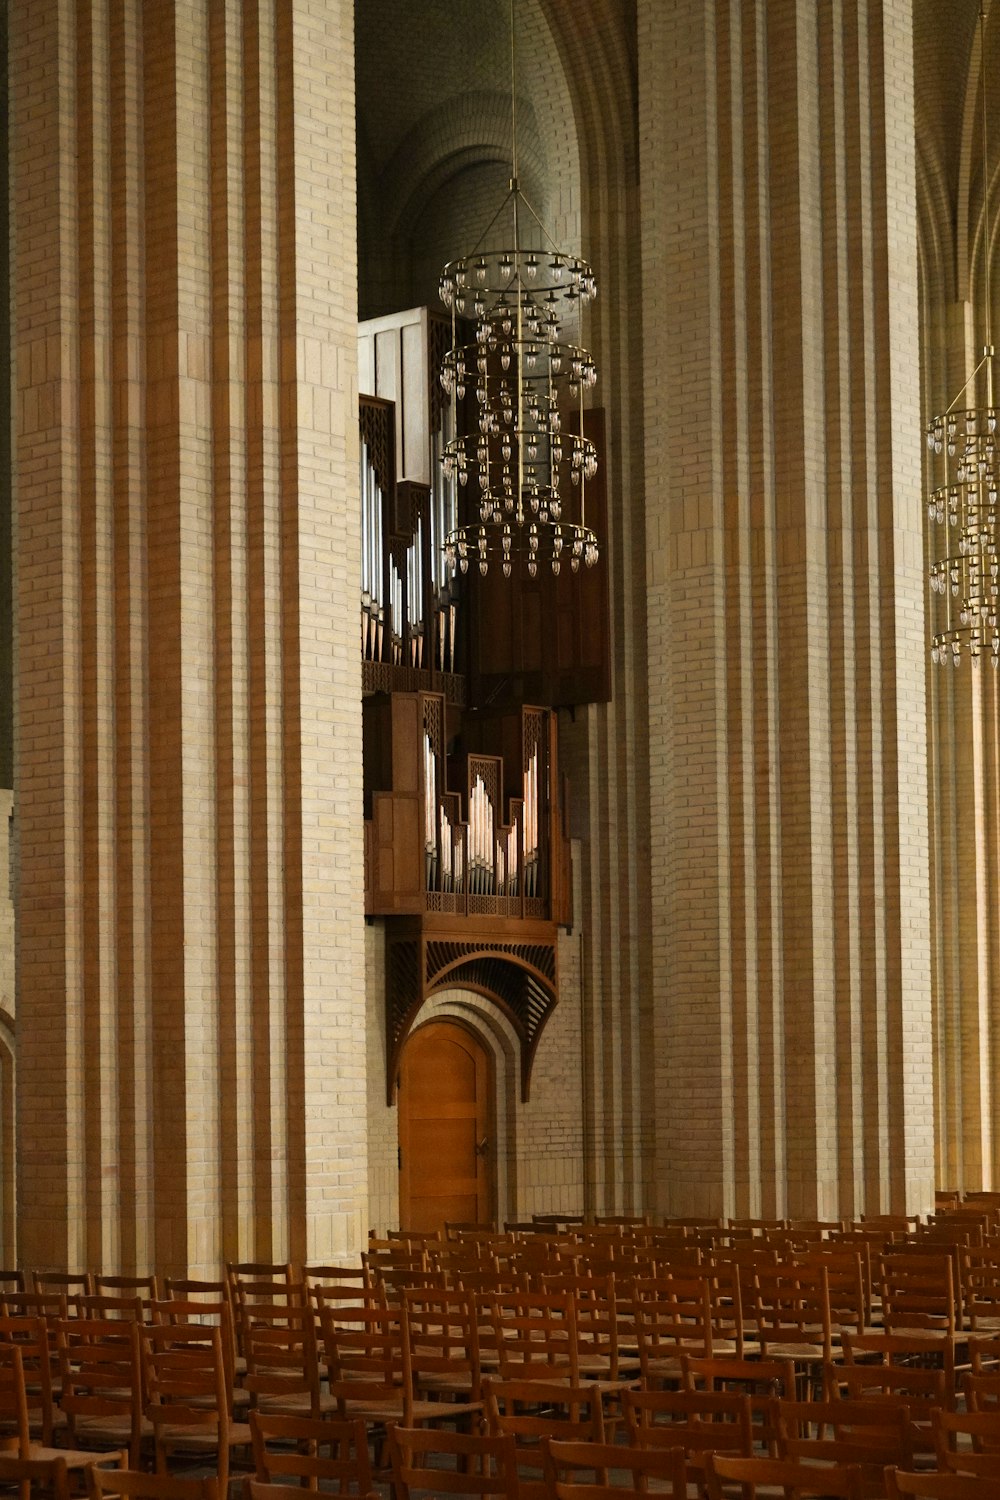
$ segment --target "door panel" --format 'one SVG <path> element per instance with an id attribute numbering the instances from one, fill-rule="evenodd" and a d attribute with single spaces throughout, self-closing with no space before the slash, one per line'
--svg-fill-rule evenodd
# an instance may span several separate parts
<path id="1" fill-rule="evenodd" d="M 400 1154 L 400 1225 L 412 1229 L 440 1229 L 446 1220 L 482 1222 L 492 1217 L 491 1071 L 489 1057 L 470 1032 L 451 1022 L 434 1022 L 415 1030 L 403 1049 L 398 1099 Z"/>

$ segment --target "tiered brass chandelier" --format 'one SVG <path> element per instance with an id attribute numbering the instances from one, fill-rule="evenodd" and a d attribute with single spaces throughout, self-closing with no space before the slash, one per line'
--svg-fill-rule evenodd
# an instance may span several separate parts
<path id="1" fill-rule="evenodd" d="M 985 328 L 985 344 L 980 362 L 946 411 L 932 418 L 927 427 L 930 483 L 927 504 L 931 554 L 929 569 L 933 629 L 931 659 L 935 664 L 960 666 L 966 654 L 976 667 L 985 652 L 996 669 L 1000 660 L 1000 563 L 997 524 L 998 494 L 997 410 L 996 405 L 990 274 L 989 189 L 985 47 L 985 11 L 981 3 L 979 14 L 982 119 Z"/>
<path id="2" fill-rule="evenodd" d="M 596 280 L 589 264 L 556 246 L 521 190 L 518 174 L 514 2 L 510 2 L 512 157 L 508 194 L 473 251 L 447 264 L 439 280 L 440 297 L 451 315 L 452 339 L 440 373 L 443 390 L 455 403 L 455 434 L 443 447 L 444 480 L 478 499 L 478 518 L 456 527 L 444 539 L 449 564 L 466 573 L 473 562 L 484 577 L 496 561 L 506 578 L 519 565 L 533 578 L 541 565 L 558 575 L 567 559 L 573 572 L 598 561 L 598 539 L 586 520 L 586 491 L 597 470 L 597 451 L 583 430 L 584 393 L 596 384 L 597 372 L 593 356 L 573 342 L 562 342 L 564 322 L 573 323 L 596 294 Z"/>

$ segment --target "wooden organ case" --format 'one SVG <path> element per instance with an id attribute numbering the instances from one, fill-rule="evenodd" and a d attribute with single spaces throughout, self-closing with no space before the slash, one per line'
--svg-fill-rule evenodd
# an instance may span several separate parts
<path id="1" fill-rule="evenodd" d="M 386 920 L 387 1099 L 393 1103 L 401 1050 L 423 1003 L 437 992 L 469 988 L 501 1007 L 520 1040 L 522 1097 L 527 1100 L 532 1062 L 542 1029 L 558 998 L 557 928 L 572 922 L 568 789 L 558 767 L 558 708 L 609 697 L 606 567 L 527 581 L 451 577 L 443 553 L 444 536 L 458 523 L 458 500 L 440 480 L 440 454 L 450 432 L 437 374 L 447 341 L 447 322 L 422 308 L 362 324 L 359 333 L 362 536 L 361 635 L 364 701 L 365 916 Z M 603 530 L 603 497 L 600 493 L 596 521 Z"/>

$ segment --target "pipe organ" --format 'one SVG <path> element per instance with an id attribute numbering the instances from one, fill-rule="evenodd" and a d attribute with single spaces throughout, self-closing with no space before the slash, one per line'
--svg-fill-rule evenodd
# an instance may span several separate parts
<path id="1" fill-rule="evenodd" d="M 457 633 L 459 621 L 459 585 L 445 562 L 444 537 L 458 523 L 455 487 L 445 482 L 440 457 L 450 436 L 451 412 L 434 394 L 437 386 L 432 367 L 438 345 L 445 336 L 427 310 L 417 309 L 414 314 L 361 326 L 361 378 L 373 393 L 360 396 L 360 464 L 362 555 L 362 650 L 364 691 L 429 688 L 444 691 L 451 701 L 460 701 L 463 686 L 457 673 Z"/>
<path id="2" fill-rule="evenodd" d="M 566 835 L 566 791 L 558 779 L 555 713 L 531 705 L 479 729 L 478 739 L 494 737 L 501 753 L 448 754 L 445 742 L 447 707 L 443 694 L 375 695 L 366 701 L 366 910 L 369 915 L 435 913 L 455 916 L 568 921 L 568 841 Z M 463 791 L 448 788 L 449 765 Z"/>
<path id="3" fill-rule="evenodd" d="M 437 990 L 453 986 L 477 991 L 504 1010 L 522 1041 L 522 1091 L 526 1096 L 537 1039 L 557 997 L 556 932 L 572 920 L 567 789 L 558 772 L 558 706 L 601 700 L 610 680 L 600 568 L 498 587 L 493 577 L 451 575 L 443 539 L 468 519 L 462 509 L 476 503 L 474 487 L 445 479 L 442 457 L 453 433 L 451 407 L 443 401 L 438 371 L 449 344 L 449 322 L 420 308 L 360 326 L 361 632 L 364 720 L 366 916 L 385 921 L 387 1096 L 391 1101 L 400 1051 L 422 1003 Z"/>

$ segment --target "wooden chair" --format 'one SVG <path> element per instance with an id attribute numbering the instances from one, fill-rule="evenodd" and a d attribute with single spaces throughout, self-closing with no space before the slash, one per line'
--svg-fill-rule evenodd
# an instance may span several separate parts
<path id="1" fill-rule="evenodd" d="M 753 1314 L 761 1355 L 765 1358 L 792 1360 L 807 1392 L 821 1388 L 823 1369 L 832 1359 L 832 1340 L 827 1267 L 797 1263 L 789 1266 L 761 1266 L 755 1271 Z"/>
<path id="2" fill-rule="evenodd" d="M 574 1387 L 535 1380 L 507 1382 L 489 1378 L 483 1384 L 489 1433 L 509 1435 L 515 1441 L 518 1485 L 521 1500 L 546 1500 L 542 1439 L 549 1437 L 603 1444 L 606 1438 L 601 1393 L 594 1384 Z"/>
<path id="3" fill-rule="evenodd" d="M 864 1495 L 860 1471 L 854 1465 L 836 1466 L 767 1458 L 737 1458 L 719 1454 L 709 1457 L 707 1473 L 709 1500 L 725 1500 L 729 1492 L 723 1485 L 740 1483 L 745 1500 L 765 1494 L 772 1495 L 776 1489 L 788 1500 L 801 1497 L 836 1497 L 840 1500 L 863 1500 Z"/>
<path id="4" fill-rule="evenodd" d="M 141 1330 L 146 1399 L 145 1414 L 153 1428 L 157 1471 L 166 1475 L 171 1457 L 177 1454 L 201 1462 L 215 1458 L 220 1488 L 224 1496 L 228 1480 L 232 1449 L 250 1448 L 250 1427 L 233 1420 L 231 1393 L 227 1383 L 220 1328 L 201 1325 L 151 1324 Z"/>
<path id="5" fill-rule="evenodd" d="M 374 1489 L 365 1424 L 360 1420 L 339 1421 L 328 1418 L 318 1420 L 252 1411 L 250 1419 L 256 1480 L 271 1484 L 286 1484 L 296 1480 L 300 1496 L 303 1488 L 314 1492 L 322 1488 L 335 1488 L 338 1495 L 366 1495 Z"/>
<path id="6" fill-rule="evenodd" d="M 0 1292 L 11 1291 L 23 1291 L 25 1288 L 24 1273 L 21 1269 L 0 1269 Z"/>
<path id="7" fill-rule="evenodd" d="M 1000 1245 L 994 1242 L 980 1247 L 967 1247 L 960 1252 L 959 1263 L 963 1314 L 967 1326 L 971 1331 L 997 1333 L 1000 1329 Z"/>
<path id="8" fill-rule="evenodd" d="M 931 1423 L 934 1409 L 954 1407 L 955 1393 L 943 1370 L 897 1363 L 852 1363 L 849 1359 L 845 1364 L 827 1369 L 827 1389 L 831 1399 L 846 1399 L 853 1402 L 861 1401 L 872 1407 L 905 1408 L 914 1454 L 924 1456 L 934 1451 Z"/>
<path id="9" fill-rule="evenodd" d="M 30 1441 L 27 1402 L 21 1351 L 17 1344 L 0 1345 L 0 1431 L 4 1436 L 3 1447 L 8 1456 L 19 1460 L 46 1463 L 59 1457 L 69 1471 L 85 1471 L 91 1466 L 105 1462 L 125 1464 L 125 1451 L 102 1452 L 91 1450 L 57 1449 Z M 17 1482 L 23 1489 L 28 1482 L 22 1479 Z"/>
<path id="10" fill-rule="evenodd" d="M 642 1382 L 645 1388 L 652 1389 L 680 1379 L 682 1371 L 681 1356 L 710 1357 L 713 1353 L 711 1300 L 707 1276 L 668 1276 L 649 1281 L 635 1281 L 630 1288 Z"/>
<path id="11" fill-rule="evenodd" d="M 225 1500 L 225 1490 L 217 1478 L 185 1478 L 124 1469 L 112 1470 L 94 1467 L 87 1471 L 89 1500 L 146 1500 Z"/>
<path id="12" fill-rule="evenodd" d="M 568 1276 L 559 1274 L 545 1278 L 544 1289 L 571 1295 L 574 1300 L 578 1365 L 581 1378 L 588 1381 L 600 1381 L 607 1391 L 619 1391 L 636 1380 L 641 1372 L 638 1350 L 623 1348 L 620 1342 L 620 1324 L 614 1274 Z"/>
<path id="13" fill-rule="evenodd" d="M 685 1457 L 682 1448 L 622 1447 L 618 1445 L 569 1441 L 547 1438 L 542 1441 L 547 1489 L 554 1500 L 611 1500 L 623 1494 L 647 1494 L 651 1488 L 676 1500 L 686 1500 L 687 1490 Z"/>
<path id="14" fill-rule="evenodd" d="M 845 1245 L 832 1241 L 825 1241 L 804 1251 L 797 1251 L 794 1258 L 796 1264 L 814 1268 L 825 1267 L 827 1275 L 827 1292 L 834 1360 L 840 1347 L 843 1328 L 859 1334 L 871 1326 L 872 1313 L 871 1266 L 867 1247 Z"/>
<path id="15" fill-rule="evenodd" d="M 681 1448 L 684 1454 L 688 1481 L 700 1493 L 704 1488 L 708 1453 L 719 1452 L 740 1456 L 752 1456 L 752 1420 L 749 1397 L 733 1392 L 673 1391 L 626 1391 L 622 1397 L 629 1443 L 639 1447 Z"/>
<path id="16" fill-rule="evenodd" d="M 407 1332 L 414 1387 L 418 1396 L 481 1406 L 482 1400 L 479 1331 L 474 1298 L 467 1292 L 459 1290 L 407 1288 L 404 1293 L 402 1310 Z"/>
<path id="17" fill-rule="evenodd" d="M 255 1304 L 243 1324 L 243 1344 L 247 1370 L 242 1383 L 253 1405 L 264 1411 L 317 1419 L 336 1408 L 336 1400 L 321 1388 L 314 1310 L 309 1305 Z"/>
<path id="18" fill-rule="evenodd" d="M 2 1316 L 0 1320 L 0 1342 L 16 1344 L 20 1349 L 24 1374 L 31 1437 L 46 1446 L 51 1446 L 56 1425 L 65 1426 L 65 1421 L 61 1412 L 57 1413 L 53 1401 L 53 1381 L 58 1386 L 58 1355 L 51 1346 L 46 1322 L 43 1318 Z"/>
<path id="19" fill-rule="evenodd" d="M 66 1418 L 69 1441 L 74 1447 L 95 1450 L 126 1450 L 131 1468 L 139 1468 L 144 1435 L 152 1438 L 152 1428 L 143 1419 L 143 1388 L 138 1324 L 134 1320 L 68 1319 L 57 1327 L 57 1341 L 61 1386 L 60 1407 Z"/>
<path id="20" fill-rule="evenodd" d="M 394 1500 L 410 1500 L 411 1491 L 425 1491 L 435 1496 L 446 1494 L 483 1497 L 494 1496 L 507 1500 L 518 1500 L 516 1452 L 513 1438 L 505 1435 L 485 1436 L 430 1429 L 393 1426 L 389 1432 Z"/>

